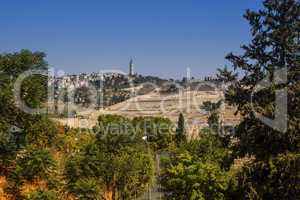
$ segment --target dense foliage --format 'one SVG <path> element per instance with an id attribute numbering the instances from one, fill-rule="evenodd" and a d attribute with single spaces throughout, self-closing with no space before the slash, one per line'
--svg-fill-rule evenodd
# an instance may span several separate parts
<path id="1" fill-rule="evenodd" d="M 172 157 L 168 162 L 167 166 L 165 166 L 166 169 L 163 174 L 161 183 L 163 186 L 163 190 L 165 193 L 165 199 L 172 199 L 185 200 L 187 199 L 191 200 L 214 199 L 224 199 L 224 192 L 226 189 L 226 174 L 222 171 L 218 165 L 212 162 L 203 162 L 194 158 L 188 152 L 184 152 Z"/>
<path id="2" fill-rule="evenodd" d="M 1 175 L 7 183 L 4 189 L 8 199 L 98 199 L 130 199 L 141 196 L 152 185 L 154 173 L 153 151 L 166 149 L 172 141 L 171 131 L 167 128 L 160 129 L 160 125 L 172 125 L 169 120 L 162 118 L 137 118 L 132 120 L 115 115 L 100 116 L 98 126 L 92 131 L 85 131 L 61 126 L 55 123 L 45 114 L 29 114 L 22 111 L 15 103 L 13 85 L 18 76 L 28 70 L 34 70 L 47 69 L 47 65 L 44 59 L 45 54 L 39 52 L 35 53 L 25 50 L 18 53 L 0 55 L 0 68 L 2 72 L 0 76 L 0 113 L 0 159 L 0 171 Z M 21 94 L 22 99 L 32 108 L 44 106 L 44 96 L 47 92 L 45 77 L 36 77 L 33 82 L 25 80 Z M 149 127 L 143 127 L 145 123 L 149 123 Z M 142 140 L 145 135 L 149 136 L 146 140 Z M 141 129 L 134 129 L 134 124 Z"/>
<path id="3" fill-rule="evenodd" d="M 152 157 L 145 147 L 145 145 L 140 143 L 123 129 L 126 122 L 130 120 L 120 116 L 110 115 L 99 117 L 99 124 L 107 129 L 105 133 L 102 128 L 96 133 L 96 139 L 85 146 L 83 150 L 72 155 L 67 161 L 65 171 L 65 175 L 67 179 L 67 188 L 73 195 L 82 199 L 131 199 L 135 196 L 141 196 L 151 183 L 153 172 L 153 165 Z"/>
<path id="4" fill-rule="evenodd" d="M 187 142 L 178 149 L 170 153 L 167 159 L 163 160 L 163 170 L 160 179 L 163 191 L 165 195 L 165 199 L 191 199 L 189 200 L 198 199 L 225 199 L 226 190 L 228 185 L 227 172 L 223 166 L 227 159 L 228 153 L 226 149 L 226 144 L 222 137 L 214 134 L 209 130 L 204 130 L 199 139 L 197 139 Z"/>
<path id="5" fill-rule="evenodd" d="M 227 59 L 233 63 L 234 73 L 226 67 L 218 70 L 217 80 L 229 86 L 226 95 L 226 102 L 237 107 L 237 111 L 242 117 L 242 121 L 237 125 L 234 136 L 220 136 L 215 133 L 219 133 L 213 124 L 217 123 L 220 127 L 220 117 L 218 111 L 219 103 L 204 102 L 201 108 L 209 113 L 208 123 L 210 128 L 205 130 L 212 134 L 201 135 L 199 142 L 191 142 L 174 153 L 170 153 L 169 159 L 165 164 L 161 182 L 166 199 L 299 199 L 299 186 L 300 182 L 299 159 L 300 136 L 299 127 L 299 102 L 300 48 L 300 2 L 293 0 L 264 0 L 264 8 L 257 12 L 248 10 L 245 15 L 251 27 L 252 40 L 250 44 L 242 46 L 244 54 L 240 55 L 228 54 Z M 284 109 L 276 107 L 278 101 L 276 97 L 283 101 L 283 93 L 276 92 L 283 89 L 287 90 L 287 112 L 284 116 Z M 255 115 L 253 111 L 271 119 L 277 114 L 281 118 L 272 126 L 262 121 Z M 282 69 L 286 69 L 287 73 L 286 82 L 283 75 L 279 78 L 275 76 L 277 72 L 285 73 Z M 269 83 L 268 87 L 256 90 L 261 81 Z M 287 120 L 287 128 L 279 130 L 284 126 L 284 120 Z M 209 183 L 209 188 L 205 187 L 205 183 Z M 240 76 L 236 73 L 240 71 Z"/>
<path id="6" fill-rule="evenodd" d="M 8 185 L 6 189 L 12 199 L 21 199 L 27 195 L 25 191 L 29 188 L 49 187 L 54 180 L 56 164 L 53 153 L 51 149 L 55 146 L 56 139 L 60 132 L 57 125 L 45 116 L 37 114 L 29 114 L 22 111 L 16 101 L 13 86 L 18 77 L 29 70 L 43 70 L 47 69 L 47 64 L 44 59 L 46 54 L 38 52 L 31 52 L 27 50 L 23 50 L 19 53 L 5 54 L 0 54 L 0 68 L 1 72 L 0 77 L 0 132 L 1 136 L 0 143 L 1 155 L 0 170 L 0 174 L 8 181 Z M 25 104 L 31 108 L 43 107 L 47 96 L 47 77 L 40 75 L 32 75 L 24 80 L 21 86 L 20 95 Z"/>
<path id="7" fill-rule="evenodd" d="M 297 199 L 300 194 L 300 176 L 299 172 L 300 168 L 300 159 L 299 154 L 292 154 L 281 154 L 276 157 L 272 158 L 267 162 L 260 161 L 253 163 L 248 166 L 244 166 L 236 175 L 235 179 L 232 184 L 235 186 L 231 188 L 235 191 L 228 191 L 231 195 L 230 198 L 235 199 Z"/>

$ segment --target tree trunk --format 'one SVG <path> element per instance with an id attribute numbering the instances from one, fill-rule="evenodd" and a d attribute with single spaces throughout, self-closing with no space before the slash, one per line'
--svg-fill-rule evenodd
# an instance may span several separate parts
<path id="1" fill-rule="evenodd" d="M 113 193 L 111 189 L 108 190 L 104 192 L 104 196 L 105 200 L 114 200 L 113 197 Z"/>

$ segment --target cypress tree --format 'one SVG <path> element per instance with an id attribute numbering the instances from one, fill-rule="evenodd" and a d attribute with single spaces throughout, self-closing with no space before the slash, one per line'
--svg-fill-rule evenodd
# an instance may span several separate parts
<path id="1" fill-rule="evenodd" d="M 178 123 L 176 131 L 176 136 L 175 138 L 177 146 L 179 146 L 187 141 L 185 126 L 185 121 L 184 117 L 182 113 L 181 112 L 178 119 Z"/>

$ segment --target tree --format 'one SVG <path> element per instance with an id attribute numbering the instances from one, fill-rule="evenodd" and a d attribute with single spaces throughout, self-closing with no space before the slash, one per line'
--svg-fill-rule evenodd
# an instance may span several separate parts
<path id="1" fill-rule="evenodd" d="M 204 101 L 201 107 L 203 109 L 207 112 L 209 113 L 208 120 L 208 124 L 209 128 L 210 128 L 216 132 L 214 133 L 219 133 L 219 132 L 222 127 L 222 123 L 220 119 L 220 115 L 219 110 L 223 101 L 224 100 L 219 100 L 218 102 L 214 103 L 210 101 Z"/>
<path id="2" fill-rule="evenodd" d="M 5 177 L 9 174 L 9 170 L 12 160 L 14 160 L 16 156 L 18 150 L 22 144 L 25 144 L 25 138 L 23 133 L 21 132 L 13 132 L 9 130 L 11 128 L 8 123 L 0 121 L 0 175 Z"/>
<path id="3" fill-rule="evenodd" d="M 141 140 L 144 136 L 148 137 L 146 141 L 149 146 L 155 152 L 169 150 L 167 149 L 174 145 L 174 139 L 173 135 L 174 135 L 173 127 L 173 123 L 168 118 L 156 117 L 137 117 L 132 120 L 133 127 L 135 128 L 136 132 L 136 138 Z"/>
<path id="4" fill-rule="evenodd" d="M 29 146 L 21 152 L 18 157 L 16 161 L 16 165 L 14 171 L 10 174 L 8 178 L 9 182 L 9 186 L 8 190 L 13 196 L 17 198 L 21 198 L 24 194 L 22 194 L 22 187 L 29 184 L 38 185 L 48 185 L 49 181 L 50 181 L 52 176 L 55 169 L 55 161 L 49 150 L 43 149 L 38 149 L 32 146 Z"/>
<path id="5" fill-rule="evenodd" d="M 228 164 L 229 151 L 228 151 L 226 142 L 222 136 L 216 134 L 210 129 L 208 128 L 201 131 L 198 138 L 188 141 L 183 145 L 173 151 L 169 151 L 167 157 L 162 162 L 162 172 L 159 180 L 162 186 L 162 190 L 164 193 L 165 199 L 225 199 L 227 190 L 228 180 L 228 175 L 226 171 Z"/>
<path id="6" fill-rule="evenodd" d="M 219 132 L 221 128 L 221 124 L 220 117 L 218 112 L 213 112 L 208 118 L 207 122 L 210 129 L 212 129 L 215 133 L 219 133 Z"/>
<path id="7" fill-rule="evenodd" d="M 227 66 L 226 66 L 222 69 L 218 68 L 217 71 L 219 72 L 215 75 L 217 76 L 217 80 L 224 83 L 229 83 L 236 80 L 238 76 L 238 73 L 232 72 L 234 71 L 229 70 Z"/>
<path id="8" fill-rule="evenodd" d="M 50 147 L 54 146 L 56 139 L 59 133 L 58 126 L 58 125 L 49 119 L 45 116 L 35 116 L 35 121 L 34 123 L 30 123 L 25 127 L 25 131 L 26 139 L 27 144 L 34 145 L 40 148 L 43 148 Z"/>
<path id="9" fill-rule="evenodd" d="M 218 100 L 220 101 L 213 103 L 215 102 L 208 101 L 204 101 L 200 108 L 204 110 L 210 114 L 211 113 L 217 111 L 220 107 L 222 103 L 222 100 Z"/>
<path id="10" fill-rule="evenodd" d="M 10 195 L 18 199 L 23 199 L 28 195 L 22 190 L 30 186 L 39 187 L 42 185 L 46 187 L 53 183 L 52 177 L 56 175 L 54 171 L 56 163 L 48 147 L 54 147 L 56 137 L 58 133 L 57 126 L 45 116 L 40 114 L 27 114 L 17 107 L 14 96 L 14 83 L 21 74 L 30 70 L 47 70 L 47 63 L 45 60 L 45 54 L 40 52 L 32 52 L 28 50 L 24 50 L 14 53 L 0 54 L 0 146 L 0 173 L 8 183 L 8 188 L 6 188 Z M 34 75 L 25 79 L 22 83 L 20 94 L 21 98 L 29 107 L 34 108 L 44 107 L 47 96 L 47 77 L 40 75 Z"/>
<path id="11" fill-rule="evenodd" d="M 14 94 L 13 85 L 19 75 L 28 70 L 43 70 L 47 69 L 47 63 L 45 60 L 45 54 L 40 52 L 33 52 L 26 50 L 22 50 L 22 51 L 15 53 L 0 54 L 0 132 L 1 136 L 0 140 L 0 153 L 1 161 L 0 166 L 1 174 L 7 176 L 13 167 L 15 158 L 19 150 L 26 145 L 26 127 L 35 123 L 37 117 L 25 113 L 16 107 L 16 103 L 14 99 Z M 21 96 L 27 105 L 33 108 L 42 107 L 46 98 L 47 90 L 47 79 L 43 76 L 35 75 L 24 80 L 21 89 Z M 11 131 L 11 127 L 16 127 L 21 131 L 15 132 Z"/>
<path id="12" fill-rule="evenodd" d="M 299 107 L 300 99 L 298 93 L 299 90 L 300 64 L 299 44 L 300 10 L 299 2 L 294 0 L 265 0 L 263 9 L 257 12 L 248 10 L 245 15 L 251 27 L 252 41 L 249 45 L 243 45 L 244 55 L 235 55 L 231 53 L 226 57 L 232 64 L 235 70 L 241 71 L 243 75 L 240 80 L 235 83 L 226 94 L 226 98 L 229 103 L 237 106 L 238 112 L 242 115 L 243 119 L 237 128 L 237 135 L 240 140 L 240 150 L 242 154 L 253 154 L 259 159 L 265 159 L 271 156 L 275 156 L 280 153 L 288 152 L 298 152 L 300 145 L 299 128 L 300 124 L 299 113 Z M 276 110 L 275 99 L 274 97 L 277 89 L 287 88 L 288 102 L 287 107 L 288 127 L 286 132 L 278 131 L 268 126 L 256 118 L 253 114 L 251 107 L 251 95 L 254 109 L 262 115 L 271 118 L 273 117 Z M 274 78 L 274 72 L 281 69 L 287 69 L 287 83 L 277 84 Z M 271 84 L 271 87 L 258 91 L 254 90 L 258 83 L 267 78 Z"/>
<path id="13" fill-rule="evenodd" d="M 2 78 L 0 79 L 3 84 L 0 84 L 2 93 L 6 93 L 6 103 L 10 103 L 6 106 L 12 106 L 11 103 L 14 98 L 9 99 L 9 97 L 13 97 L 12 94 L 12 85 L 19 75 L 29 70 L 47 70 L 47 63 L 44 59 L 46 55 L 41 52 L 32 52 L 28 50 L 23 50 L 17 53 L 0 54 L 0 70 Z M 45 102 L 47 98 L 47 77 L 40 75 L 33 75 L 23 81 L 21 89 L 21 96 L 27 105 L 33 108 L 42 107 Z M 6 115 L 11 114 L 11 110 L 10 112 L 4 113 Z M 5 109 L 10 110 L 7 108 L 2 108 L 0 111 Z M 1 100 L 5 100 L 4 96 Z M 4 90 L 5 88 L 10 90 Z"/>
<path id="14" fill-rule="evenodd" d="M 300 195 L 299 181 L 300 177 L 299 171 L 300 169 L 300 155 L 288 153 L 289 154 L 281 154 L 275 157 L 270 159 L 269 162 L 265 162 L 261 161 L 252 163 L 249 165 L 244 166 L 238 171 L 231 184 L 230 190 L 228 192 L 228 198 L 233 199 L 250 199 L 248 200 L 257 199 L 297 199 Z"/>
<path id="15" fill-rule="evenodd" d="M 14 100 L 13 85 L 19 75 L 29 70 L 47 70 L 47 64 L 45 60 L 45 54 L 40 52 L 31 52 L 27 50 L 23 50 L 17 53 L 4 54 L 0 54 L 0 117 L 0 121 L 5 122 L 22 128 L 23 123 L 30 119 L 29 115 L 20 111 L 16 106 L 16 102 Z M 21 92 L 21 96 L 27 105 L 34 108 L 43 106 L 46 99 L 47 89 L 47 81 L 46 77 L 36 75 L 29 78 L 25 79 L 22 85 Z"/>
<path id="16" fill-rule="evenodd" d="M 206 162 L 202 162 L 194 158 L 190 153 L 186 152 L 178 152 L 180 153 L 171 156 L 169 160 L 165 160 L 163 165 L 164 165 L 163 171 L 161 177 L 162 190 L 163 190 L 165 195 L 165 199 L 170 200 L 174 199 L 179 200 L 192 200 L 219 199 L 225 199 L 224 193 L 227 187 L 226 175 L 220 168 L 216 163 Z"/>
<path id="17" fill-rule="evenodd" d="M 116 115 L 99 116 L 99 124 L 101 124 L 97 133 L 96 140 L 86 145 L 86 146 L 83 150 L 72 155 L 67 161 L 65 169 L 65 173 L 68 191 L 75 196 L 82 199 L 104 199 L 109 200 L 128 199 L 132 199 L 136 196 L 141 196 L 151 183 L 154 171 L 152 155 L 146 150 L 145 145 L 140 143 L 130 134 L 124 130 L 125 122 L 130 123 L 130 120 Z"/>
<path id="18" fill-rule="evenodd" d="M 65 174 L 67 178 L 67 187 L 70 193 L 83 199 L 131 199 L 135 196 L 141 196 L 150 183 L 153 175 L 153 166 L 151 156 L 147 153 L 140 150 L 142 149 L 135 147 L 124 147 L 113 152 L 107 151 L 107 149 L 111 149 L 113 147 L 107 147 L 108 144 L 102 144 L 106 146 L 104 150 L 95 144 L 91 144 L 81 153 L 77 153 L 68 160 L 66 164 Z"/>
<path id="19" fill-rule="evenodd" d="M 74 100 L 75 104 L 82 105 L 84 107 L 89 107 L 92 102 L 92 94 L 88 87 L 87 87 L 83 86 L 85 87 L 76 88 L 74 92 Z"/>
<path id="20" fill-rule="evenodd" d="M 185 126 L 185 122 L 184 117 L 182 113 L 180 113 L 178 121 L 178 125 L 177 126 L 175 138 L 177 146 L 179 146 L 187 141 Z"/>
<path id="21" fill-rule="evenodd" d="M 226 137 L 221 135 L 215 134 L 214 130 L 213 130 L 209 128 L 205 128 L 201 130 L 201 131 L 198 138 L 192 140 L 185 145 L 184 148 L 193 155 L 194 155 L 194 159 L 196 159 L 202 162 L 214 162 L 218 164 L 219 166 L 223 167 L 225 166 L 225 162 L 228 157 L 228 146 L 225 138 Z"/>
<path id="22" fill-rule="evenodd" d="M 300 143 L 300 129 L 299 107 L 300 99 L 299 95 L 300 85 L 300 56 L 299 52 L 300 46 L 299 34 L 300 26 L 300 2 L 295 0 L 263 0 L 264 8 L 258 11 L 253 11 L 247 10 L 245 17 L 249 22 L 251 29 L 252 40 L 250 44 L 242 46 L 244 53 L 241 55 L 228 54 L 227 59 L 232 63 L 233 67 L 236 71 L 240 71 L 243 76 L 229 88 L 226 94 L 226 100 L 231 104 L 236 106 L 242 118 L 241 122 L 236 128 L 236 134 L 239 146 L 237 152 L 241 156 L 249 155 L 255 158 L 252 164 L 248 167 L 242 168 L 237 180 L 238 190 L 234 198 L 259 199 L 297 199 L 299 195 L 300 172 L 297 166 L 299 166 L 298 162 Z M 276 106 L 276 91 L 283 88 L 287 90 L 287 113 L 282 116 L 275 126 L 284 124 L 284 120 L 287 119 L 287 126 L 286 130 L 281 125 L 281 130 L 267 125 L 257 118 L 253 113 L 253 109 L 261 115 L 272 119 L 278 110 Z M 286 70 L 287 81 L 277 82 L 279 78 L 274 75 L 279 71 L 285 75 Z M 269 83 L 270 87 L 256 91 L 256 87 L 261 81 Z"/>
<path id="23" fill-rule="evenodd" d="M 47 86 L 48 81 L 46 76 L 38 75 L 33 75 L 28 78 L 26 78 L 22 84 L 21 89 L 22 98 L 28 107 L 33 108 L 43 108 L 47 99 L 47 94 L 48 96 L 47 90 L 48 84 Z"/>

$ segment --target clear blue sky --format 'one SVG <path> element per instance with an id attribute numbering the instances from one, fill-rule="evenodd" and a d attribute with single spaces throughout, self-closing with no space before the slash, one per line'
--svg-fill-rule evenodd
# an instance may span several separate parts
<path id="1" fill-rule="evenodd" d="M 214 73 L 216 68 L 221 67 L 226 63 L 224 56 L 231 51 L 240 52 L 239 48 L 241 44 L 248 43 L 250 37 L 248 24 L 242 17 L 246 8 L 257 9 L 261 6 L 262 0 L 152 0 L 39 0 L 0 0 L 0 53 L 27 49 L 45 52 L 50 66 L 64 70 L 69 73 L 90 72 L 105 69 L 113 69 L 126 70 L 130 57 L 134 58 L 137 71 L 143 74 L 178 78 L 184 76 L 186 67 L 190 67 L 193 76 L 200 77 Z"/>

